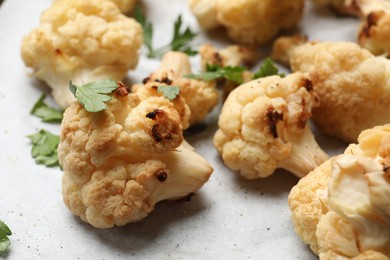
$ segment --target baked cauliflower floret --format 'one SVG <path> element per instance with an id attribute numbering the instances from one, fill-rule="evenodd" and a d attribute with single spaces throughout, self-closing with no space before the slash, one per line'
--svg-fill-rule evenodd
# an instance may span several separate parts
<path id="1" fill-rule="evenodd" d="M 295 27 L 299 22 L 301 18 L 304 4 L 304 0 L 289 1 L 291 0 L 244 0 L 240 1 L 218 0 L 209 1 L 203 0 L 190 0 L 190 8 L 198 20 L 200 25 L 207 29 L 211 29 L 220 26 L 224 26 L 227 30 L 229 36 L 234 40 L 241 43 L 256 43 L 265 44 L 271 41 L 281 30 Z"/>
<path id="2" fill-rule="evenodd" d="M 292 212 L 292 219 L 295 226 L 295 230 L 305 243 L 309 244 L 315 254 L 319 254 L 320 259 L 352 258 L 357 259 L 388 259 L 390 255 L 390 203 L 388 199 L 390 195 L 389 166 L 390 146 L 390 124 L 363 131 L 359 138 L 359 144 L 352 144 L 346 149 L 345 153 L 328 160 L 299 181 L 297 185 L 291 190 L 289 197 L 289 205 Z"/>
<path id="3" fill-rule="evenodd" d="M 179 114 L 170 102 L 162 97 L 152 97 L 146 100 L 141 100 L 137 94 L 128 94 L 122 91 L 113 94 L 113 99 L 107 103 L 107 109 L 101 112 L 93 113 L 88 112 L 77 102 L 72 103 L 65 111 L 61 127 L 60 143 L 58 149 L 59 161 L 64 170 L 63 183 L 62 182 L 64 203 L 73 213 L 92 225 L 99 228 L 105 228 L 122 225 L 142 219 L 152 211 L 155 204 L 161 200 L 182 198 L 199 189 L 208 180 L 213 168 L 183 140 L 182 129 Z"/>
<path id="4" fill-rule="evenodd" d="M 315 43 L 311 42 L 294 49 L 291 53 L 290 61 L 292 70 L 307 73 L 313 85 L 313 89 L 320 101 L 320 106 L 313 109 L 313 120 L 317 127 L 323 132 L 347 142 L 355 142 L 359 134 L 363 130 L 390 122 L 390 115 L 389 111 L 390 103 L 390 61 L 382 57 L 376 57 L 356 44 L 349 42 L 329 42 Z"/>
<path id="5" fill-rule="evenodd" d="M 44 12 L 41 17 L 40 26 L 24 37 L 21 48 L 22 57 L 26 65 L 33 69 L 35 77 L 46 82 L 51 87 L 53 96 L 55 100 L 61 108 L 65 109 L 74 99 L 73 95 L 68 90 L 68 84 L 71 79 L 76 85 L 109 77 L 119 81 L 126 75 L 128 70 L 136 67 L 138 60 L 138 50 L 143 43 L 141 26 L 134 20 L 123 15 L 113 2 L 102 0 L 60 0 L 54 2 L 51 7 Z"/>
<path id="6" fill-rule="evenodd" d="M 389 42 L 390 36 L 390 2 L 383 0 L 350 0 L 350 8 L 352 9 L 361 17 L 362 21 L 361 25 L 359 27 L 358 37 L 358 41 L 360 45 L 368 50 L 375 55 L 380 55 L 384 54 L 388 56 L 390 52 L 390 46 Z"/>
<path id="7" fill-rule="evenodd" d="M 306 43 L 308 40 L 307 36 L 299 35 L 295 35 L 293 36 L 283 36 L 279 37 L 273 42 L 272 49 L 271 57 L 273 60 L 278 62 L 288 67 L 290 66 L 290 60 L 291 52 L 296 48 Z"/>
<path id="8" fill-rule="evenodd" d="M 165 54 L 162 59 L 159 68 L 147 78 L 144 80 L 143 85 L 137 85 L 133 86 L 132 90 L 139 94 L 142 99 L 146 99 L 152 96 L 162 96 L 162 94 L 158 92 L 158 86 L 170 86 L 179 87 L 180 91 L 178 96 L 172 101 L 181 116 L 184 130 L 185 129 L 192 125 L 202 122 L 208 114 L 218 103 L 218 94 L 215 87 L 215 82 L 208 82 L 200 80 L 190 79 L 183 76 L 191 74 L 191 67 L 189 59 L 187 55 L 181 52 L 174 52 L 172 51 Z"/>
<path id="9" fill-rule="evenodd" d="M 307 123 L 311 115 L 311 108 L 317 105 L 315 97 L 311 88 L 311 83 L 302 73 L 295 73 L 283 78 L 272 76 L 251 81 L 240 86 L 231 92 L 224 104 L 219 119 L 219 128 L 214 137 L 214 144 L 228 167 L 236 171 L 240 171 L 241 175 L 248 179 L 270 176 L 277 168 L 284 168 L 301 178 L 329 157 L 319 148 Z"/>
<path id="10" fill-rule="evenodd" d="M 134 8 L 137 2 L 137 0 L 109 0 L 115 3 L 121 11 L 123 13 L 127 13 L 131 12 Z"/>

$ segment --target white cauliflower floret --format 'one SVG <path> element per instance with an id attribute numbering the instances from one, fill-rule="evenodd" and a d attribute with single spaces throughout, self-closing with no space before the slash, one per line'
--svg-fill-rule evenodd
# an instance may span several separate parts
<path id="1" fill-rule="evenodd" d="M 291 70 L 307 73 L 313 85 L 313 89 L 320 101 L 320 106 L 313 109 L 313 121 L 322 132 L 340 139 L 346 142 L 355 142 L 360 132 L 372 127 L 390 122 L 390 61 L 382 57 L 376 57 L 352 42 L 325 42 L 319 43 L 311 42 L 295 48 L 290 54 Z"/>
<path id="2" fill-rule="evenodd" d="M 55 100 L 61 108 L 65 109 L 74 99 L 68 89 L 69 80 L 76 84 L 80 84 L 108 77 L 118 80 L 124 78 L 128 70 L 136 67 L 138 60 L 138 50 L 142 44 L 142 28 L 136 21 L 121 14 L 119 9 L 112 2 L 104 0 L 60 0 L 54 2 L 51 7 L 42 14 L 40 26 L 24 38 L 21 46 L 22 58 L 27 66 L 33 68 L 35 77 L 46 82 L 52 89 L 52 93 Z"/>
<path id="3" fill-rule="evenodd" d="M 191 74 L 191 65 L 188 56 L 181 52 L 175 52 L 171 51 L 166 53 L 163 57 L 159 68 L 143 81 L 144 85 L 137 85 L 133 86 L 132 90 L 140 95 L 141 99 L 146 99 L 152 96 L 162 96 L 162 94 L 157 91 L 157 86 L 170 86 L 179 87 L 180 89 L 179 95 L 172 101 L 180 114 L 183 127 L 185 129 L 192 125 L 202 122 L 208 114 L 218 103 L 218 94 L 216 90 L 215 82 L 208 82 L 201 80 L 197 80 L 184 77 L 186 75 Z"/>
<path id="4" fill-rule="evenodd" d="M 152 97 L 142 101 L 137 94 L 129 94 L 123 89 L 115 92 L 106 110 L 96 113 L 87 112 L 78 102 L 74 102 L 65 112 L 61 127 L 60 143 L 58 149 L 59 161 L 64 170 L 63 183 L 62 182 L 64 203 L 73 213 L 92 225 L 99 228 L 106 228 L 140 220 L 149 214 L 157 202 L 167 199 L 175 199 L 184 197 L 199 189 L 209 178 L 212 172 L 212 167 L 183 140 L 182 129 L 179 114 L 168 100 L 162 97 Z"/>
<path id="5" fill-rule="evenodd" d="M 311 83 L 302 73 L 295 73 L 283 78 L 272 76 L 251 81 L 240 86 L 231 92 L 224 104 L 219 119 L 219 128 L 214 137 L 214 144 L 218 150 L 227 166 L 235 171 L 239 171 L 244 178 L 251 179 L 270 176 L 278 168 L 283 168 L 293 173 L 299 177 L 303 177 L 309 172 L 328 158 L 326 154 L 319 148 L 306 121 L 311 117 L 311 108 L 317 104 L 311 88 Z"/>
<path id="6" fill-rule="evenodd" d="M 123 13 L 127 13 L 131 12 L 134 8 L 137 2 L 137 0 L 109 0 L 115 3 L 121 11 Z"/>
<path id="7" fill-rule="evenodd" d="M 303 178 L 291 191 L 289 198 L 289 205 L 292 212 L 292 219 L 297 233 L 312 249 L 322 259 L 388 259 L 390 255 L 390 203 L 388 199 L 390 195 L 389 167 L 390 159 L 390 124 L 363 131 L 359 137 L 359 143 L 350 145 L 343 155 L 339 155 L 327 161 Z"/>
<path id="8" fill-rule="evenodd" d="M 189 4 L 192 11 L 198 20 L 200 25 L 206 29 L 211 29 L 219 26 L 224 26 L 232 39 L 238 42 L 245 43 L 256 43 L 265 44 L 271 41 L 281 30 L 295 27 L 299 22 L 302 15 L 304 4 L 304 0 L 297 0 L 293 1 L 287 0 L 243 0 L 239 1 L 219 0 L 205 1 L 207 0 L 190 0 Z"/>

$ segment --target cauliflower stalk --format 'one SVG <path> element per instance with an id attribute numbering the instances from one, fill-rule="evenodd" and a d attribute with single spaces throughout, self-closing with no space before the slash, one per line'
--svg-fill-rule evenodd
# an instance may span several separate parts
<path id="1" fill-rule="evenodd" d="M 141 26 L 134 20 L 123 15 L 113 2 L 103 0 L 61 0 L 53 2 L 51 7 L 44 12 L 41 17 L 40 26 L 24 37 L 21 48 L 22 57 L 26 65 L 33 69 L 35 77 L 46 82 L 52 90 L 53 97 L 60 107 L 64 109 L 75 99 L 68 90 L 68 84 L 71 79 L 76 84 L 82 84 L 88 82 L 110 77 L 116 80 L 120 80 L 126 75 L 128 70 L 136 67 L 138 60 L 138 50 L 143 42 Z"/>
<path id="2" fill-rule="evenodd" d="M 356 44 L 349 42 L 310 42 L 294 48 L 290 55 L 291 70 L 307 73 L 313 85 L 313 89 L 320 101 L 320 106 L 313 109 L 313 120 L 317 127 L 323 132 L 347 142 L 355 142 L 360 132 L 372 127 L 390 122 L 390 61 L 382 57 L 376 57 Z"/>
<path id="3" fill-rule="evenodd" d="M 231 92 L 224 104 L 219 119 L 219 128 L 214 137 L 214 144 L 228 167 L 236 171 L 240 171 L 241 175 L 248 179 L 270 176 L 277 168 L 283 168 L 293 173 L 299 177 L 303 177 L 309 172 L 328 158 L 326 154 L 319 148 L 306 121 L 310 118 L 312 107 L 316 106 L 317 102 L 312 90 L 311 82 L 301 73 L 295 73 L 283 78 L 276 76 L 271 76 L 251 81 L 240 86 Z"/>
<path id="4" fill-rule="evenodd" d="M 206 160 L 196 153 L 192 147 L 183 140 L 180 116 L 170 101 L 162 97 L 153 97 L 143 100 L 136 93 L 128 94 L 123 85 L 115 91 L 105 110 L 97 113 L 88 112 L 78 102 L 74 102 L 66 109 L 61 127 L 60 143 L 58 149 L 58 159 L 64 170 L 62 186 L 64 202 L 71 211 L 85 221 L 98 228 L 106 228 L 123 225 L 130 222 L 138 221 L 149 214 L 157 202 L 167 199 L 177 199 L 188 195 L 199 189 L 209 178 L 213 170 Z"/>
<path id="5" fill-rule="evenodd" d="M 357 259 L 388 259 L 390 255 L 390 203 L 388 199 L 390 195 L 389 166 L 390 160 L 390 125 L 384 125 L 363 131 L 359 137 L 359 143 L 350 145 L 343 154 L 335 157 L 327 161 L 303 178 L 291 191 L 289 198 L 289 205 L 292 212 L 292 219 L 297 233 L 312 249 L 322 259 L 350 258 Z"/>
<path id="6" fill-rule="evenodd" d="M 189 5 L 193 13 L 202 27 L 207 30 L 222 26 L 226 28 L 229 36 L 234 40 L 241 43 L 256 43 L 265 44 L 269 42 L 283 29 L 290 29 L 296 26 L 299 22 L 302 15 L 304 4 L 304 0 L 297 0 L 293 1 L 287 0 L 281 0 L 277 1 L 273 0 L 244 0 L 240 1 L 218 0 L 189 0 Z"/>
<path id="7" fill-rule="evenodd" d="M 192 125 L 202 122 L 208 114 L 218 103 L 218 94 L 215 87 L 215 82 L 208 82 L 201 80 L 190 79 L 183 76 L 191 74 L 191 65 L 188 56 L 181 52 L 176 52 L 170 51 L 165 54 L 158 69 L 144 80 L 143 84 L 134 85 L 131 89 L 135 92 L 143 99 L 147 99 L 153 96 L 162 96 L 162 93 L 158 93 L 158 86 L 179 87 L 180 91 L 176 98 L 171 100 L 181 117 L 182 126 L 185 129 Z"/>

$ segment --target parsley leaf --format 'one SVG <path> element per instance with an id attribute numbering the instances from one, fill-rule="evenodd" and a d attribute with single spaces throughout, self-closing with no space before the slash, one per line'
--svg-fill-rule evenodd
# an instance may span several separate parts
<path id="1" fill-rule="evenodd" d="M 183 16 L 179 15 L 174 24 L 174 29 L 173 36 L 169 44 L 155 49 L 152 42 L 153 36 L 153 25 L 149 22 L 147 20 L 140 7 L 137 7 L 135 11 L 135 17 L 136 21 L 140 23 L 143 29 L 144 43 L 148 50 L 147 57 L 152 58 L 159 58 L 165 53 L 170 50 L 183 52 L 190 56 L 196 55 L 198 51 L 192 50 L 189 44 L 197 35 L 188 27 L 182 30 L 182 17 Z"/>
<path id="2" fill-rule="evenodd" d="M 32 114 L 42 119 L 43 122 L 61 122 L 61 121 L 63 117 L 63 112 L 51 107 L 44 102 L 44 100 L 46 96 L 45 94 L 42 94 L 40 98 L 38 100 L 34 105 L 30 112 Z"/>
<path id="3" fill-rule="evenodd" d="M 188 27 L 182 32 L 181 33 L 182 21 L 182 17 L 180 14 L 174 24 L 174 34 L 170 44 L 172 50 L 175 51 L 180 51 L 184 52 L 188 55 L 191 56 L 197 54 L 197 52 L 191 49 L 188 45 L 188 43 L 194 39 L 196 35 L 196 34 L 192 32 L 190 28 Z"/>
<path id="4" fill-rule="evenodd" d="M 239 84 L 243 83 L 243 79 L 242 74 L 246 69 L 244 67 L 238 66 L 229 66 L 223 67 L 217 64 L 211 65 L 208 64 L 206 68 L 206 72 L 203 72 L 199 74 L 189 74 L 184 76 L 184 77 L 208 81 L 225 78 L 226 79 L 234 82 L 238 84 Z"/>
<path id="5" fill-rule="evenodd" d="M 179 94 L 180 92 L 180 88 L 178 86 L 174 86 L 160 85 L 162 86 L 158 86 L 158 92 L 163 94 L 164 97 L 170 100 L 174 100 Z"/>
<path id="6" fill-rule="evenodd" d="M 286 75 L 283 73 L 279 73 L 279 69 L 278 68 L 270 58 L 266 58 L 263 63 L 260 67 L 258 71 L 258 72 L 255 73 L 253 79 L 262 78 L 260 77 L 265 77 L 273 75 L 277 75 L 281 77 L 283 77 Z"/>
<path id="7" fill-rule="evenodd" d="M 6 251 L 8 247 L 11 243 L 8 237 L 8 236 L 12 235 L 12 233 L 8 226 L 2 221 L 0 219 L 0 255 Z"/>
<path id="8" fill-rule="evenodd" d="M 70 80 L 69 88 L 73 94 L 88 112 L 99 112 L 107 108 L 107 104 L 103 103 L 111 100 L 111 96 L 104 94 L 111 94 L 114 90 L 118 88 L 118 83 L 111 79 L 103 79 L 105 80 L 100 80 L 92 82 L 79 86 L 74 85 Z"/>
<path id="9" fill-rule="evenodd" d="M 47 131 L 42 129 L 37 133 L 27 136 L 31 140 L 33 147 L 32 145 L 31 155 L 35 160 L 37 164 L 42 164 L 46 166 L 59 166 L 57 153 L 57 149 L 60 140 L 59 136 L 53 134 Z"/>

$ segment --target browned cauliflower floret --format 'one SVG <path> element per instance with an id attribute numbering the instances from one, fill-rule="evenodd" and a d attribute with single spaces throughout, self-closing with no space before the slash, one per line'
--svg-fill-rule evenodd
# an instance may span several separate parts
<path id="1" fill-rule="evenodd" d="M 390 103 L 390 61 L 381 57 L 376 57 L 356 44 L 349 42 L 331 42 L 315 43 L 311 42 L 294 49 L 291 53 L 290 61 L 292 70 L 307 73 L 313 85 L 313 89 L 320 101 L 320 106 L 313 109 L 313 121 L 322 132 L 348 142 L 355 142 L 360 132 L 365 129 L 390 122 L 390 115 L 389 111 Z"/>
<path id="2" fill-rule="evenodd" d="M 350 0 L 350 8 L 354 10 L 361 18 L 362 22 L 359 28 L 358 37 L 358 41 L 360 45 L 368 50 L 375 55 L 381 55 L 383 54 L 388 56 L 390 53 L 390 46 L 389 42 L 390 38 L 390 2 L 386 0 Z"/>
<path id="3" fill-rule="evenodd" d="M 65 109 L 74 99 L 68 88 L 70 79 L 76 84 L 81 84 L 99 79 L 110 77 L 116 80 L 120 80 L 126 75 L 128 70 L 134 68 L 138 61 L 138 50 L 143 43 L 141 26 L 134 20 L 123 15 L 113 2 L 102 0 L 60 0 L 53 2 L 51 7 L 42 14 L 40 26 L 24 38 L 21 46 L 22 58 L 27 66 L 33 68 L 35 77 L 46 82 L 52 89 L 52 93 L 55 100 L 61 108 Z"/>
<path id="4" fill-rule="evenodd" d="M 189 0 L 189 4 L 192 11 L 198 20 L 200 25 L 206 29 L 211 29 L 220 26 L 224 26 L 232 39 L 238 42 L 245 43 L 256 43 L 265 44 L 271 41 L 281 30 L 295 27 L 299 22 L 302 15 L 304 4 L 304 0 L 297 0 L 293 1 L 287 0 L 243 0 L 239 1 L 219 0 Z"/>
<path id="5" fill-rule="evenodd" d="M 162 96 L 162 94 L 158 92 L 158 86 L 170 86 L 179 87 L 180 89 L 179 95 L 172 101 L 180 114 L 183 127 L 185 129 L 192 125 L 202 122 L 208 114 L 218 103 L 218 94 L 215 87 L 215 82 L 208 82 L 200 80 L 190 79 L 183 76 L 191 74 L 191 65 L 188 57 L 185 53 L 171 51 L 165 54 L 162 59 L 160 66 L 157 70 L 144 80 L 143 85 L 137 85 L 133 86 L 133 90 L 140 95 L 141 99 L 146 99 L 152 96 Z"/>
<path id="6" fill-rule="evenodd" d="M 329 157 L 319 148 L 307 123 L 311 115 L 311 110 L 316 104 L 316 100 L 313 94 L 310 81 L 300 73 L 295 73 L 283 78 L 272 76 L 251 81 L 240 86 L 231 92 L 224 104 L 219 119 L 219 128 L 214 137 L 214 144 L 218 150 L 227 166 L 234 170 L 239 171 L 244 178 L 251 179 L 270 176 L 278 168 L 284 168 L 301 178 Z"/>
<path id="7" fill-rule="evenodd" d="M 137 94 L 127 94 L 122 91 L 113 93 L 113 99 L 107 104 L 108 108 L 102 112 L 94 113 L 87 112 L 79 103 L 75 102 L 65 111 L 61 129 L 60 143 L 58 149 L 59 161 L 64 170 L 63 183 L 63 195 L 65 204 L 73 213 L 94 226 L 100 228 L 105 228 L 137 221 L 143 218 L 150 213 L 157 202 L 167 199 L 174 199 L 186 196 L 200 188 L 208 180 L 213 168 L 183 140 L 180 116 L 170 101 L 162 97 L 151 97 L 142 101 Z"/>
<path id="8" fill-rule="evenodd" d="M 319 254 L 320 259 L 388 259 L 390 255 L 390 203 L 388 199 L 390 195 L 389 165 L 390 159 L 390 124 L 363 131 L 359 137 L 359 143 L 350 145 L 343 154 L 330 159 L 318 167 L 302 179 L 291 191 L 289 198 L 289 205 L 292 212 L 292 219 L 295 226 L 295 230 L 305 243 L 309 244 L 314 253 Z"/>

